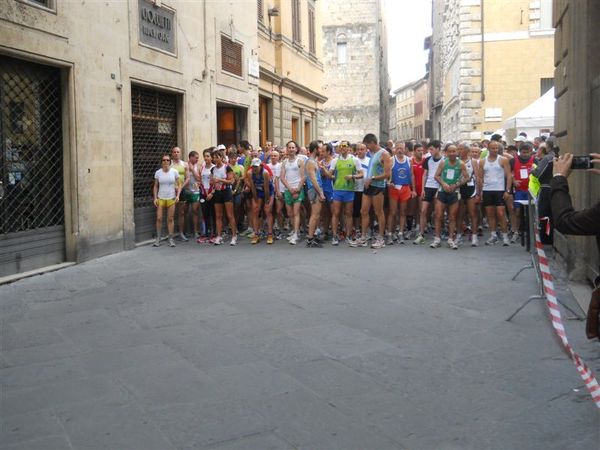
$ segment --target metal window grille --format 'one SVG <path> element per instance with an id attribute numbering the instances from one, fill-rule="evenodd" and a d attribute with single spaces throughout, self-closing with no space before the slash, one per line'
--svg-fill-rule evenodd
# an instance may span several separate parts
<path id="1" fill-rule="evenodd" d="M 0 57 L 0 142 L 2 146 L 0 172 L 2 185 L 0 187 L 0 235 L 55 226 L 64 225 L 63 151 L 60 71 L 58 69 L 29 63 L 6 57 Z"/>
<path id="2" fill-rule="evenodd" d="M 221 35 L 221 52 L 222 70 L 236 75 L 242 77 L 242 45 L 233 41 L 224 35 Z"/>
<path id="3" fill-rule="evenodd" d="M 177 144 L 177 100 L 175 95 L 133 86 L 132 91 L 133 162 L 134 208 L 152 207 L 153 196 L 152 192 L 155 171 L 160 168 L 161 156 L 165 154 L 170 154 L 171 149 Z"/>

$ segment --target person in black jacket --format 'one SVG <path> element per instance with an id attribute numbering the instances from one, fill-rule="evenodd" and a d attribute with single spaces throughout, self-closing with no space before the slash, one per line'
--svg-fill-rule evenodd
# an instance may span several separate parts
<path id="1" fill-rule="evenodd" d="M 600 255 L 600 200 L 588 208 L 576 212 L 572 206 L 567 178 L 570 174 L 573 156 L 568 153 L 553 161 L 553 177 L 551 181 L 551 203 L 552 215 L 555 228 L 562 233 L 566 234 L 595 236 L 598 249 Z M 586 334 L 589 339 L 600 337 L 600 274 L 594 282 L 595 286 L 588 310 L 586 328 Z M 592 162 L 600 165 L 600 153 L 591 153 Z M 600 176 L 600 169 L 594 168 L 588 170 Z"/>

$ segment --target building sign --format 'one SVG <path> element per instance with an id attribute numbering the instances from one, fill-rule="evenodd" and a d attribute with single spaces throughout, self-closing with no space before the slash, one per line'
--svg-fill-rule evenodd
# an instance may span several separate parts
<path id="1" fill-rule="evenodd" d="M 163 7 L 158 7 L 143 0 L 139 0 L 138 4 L 139 14 L 139 37 L 140 43 L 171 53 L 176 53 L 175 38 L 175 12 Z"/>

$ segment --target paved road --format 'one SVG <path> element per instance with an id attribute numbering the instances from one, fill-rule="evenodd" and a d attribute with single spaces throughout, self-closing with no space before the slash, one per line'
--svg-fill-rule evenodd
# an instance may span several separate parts
<path id="1" fill-rule="evenodd" d="M 511 324 L 504 320 L 535 289 L 533 273 L 527 271 L 514 283 L 509 279 L 528 259 L 519 247 L 436 249 L 410 245 L 379 250 L 340 248 L 310 249 L 285 245 L 251 247 L 247 241 L 235 248 L 180 244 L 174 249 L 145 247 L 0 287 L 0 313 L 2 318 L 0 447 L 14 449 L 93 448 L 124 449 L 351 449 L 455 449 L 598 449 L 600 416 L 590 400 L 575 369 L 555 341 L 541 302 L 529 305 Z M 600 372 L 599 344 L 584 341 L 582 322 L 569 321 L 566 326 L 573 344 L 596 371 Z M 560 285 L 561 299 L 576 305 Z"/>

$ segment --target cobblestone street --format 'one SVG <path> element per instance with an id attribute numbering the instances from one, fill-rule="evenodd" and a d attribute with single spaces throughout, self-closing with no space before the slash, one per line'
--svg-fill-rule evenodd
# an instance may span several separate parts
<path id="1" fill-rule="evenodd" d="M 273 247 L 251 247 L 247 240 L 234 248 L 181 243 L 175 249 L 143 247 L 0 287 L 2 332 L 0 383 L 2 388 L 1 447 L 5 449 L 170 449 L 207 448 L 230 449 L 351 449 L 433 448 L 598 449 L 600 417 L 574 367 L 555 340 L 542 302 L 529 304 L 511 323 L 504 321 L 536 289 L 534 274 L 526 270 L 514 283 L 509 280 L 519 267 L 527 263 L 527 255 L 519 246 L 430 250 L 412 245 L 388 247 L 376 253 L 369 249 L 291 247 L 278 240 Z M 597 373 L 600 369 L 597 344 L 585 341 L 583 322 L 565 321 L 571 342 Z M 573 308 L 577 305 L 558 282 L 560 298 Z"/>

